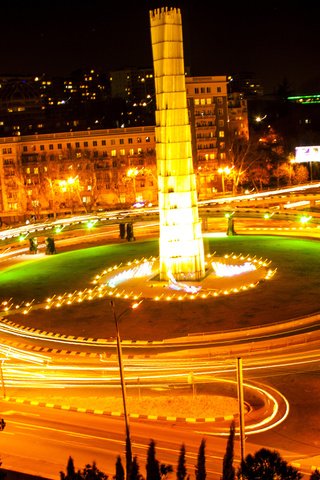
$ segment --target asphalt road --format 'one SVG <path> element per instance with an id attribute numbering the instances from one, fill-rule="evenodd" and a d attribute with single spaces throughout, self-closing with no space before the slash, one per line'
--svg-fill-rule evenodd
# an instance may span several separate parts
<path id="1" fill-rule="evenodd" d="M 117 453 L 123 453 L 124 424 L 121 420 L 96 417 L 86 414 L 67 412 L 34 407 L 20 406 L 16 404 L 1 403 L 1 415 L 6 418 L 7 427 L 0 435 L 0 446 L 1 458 L 5 467 L 43 475 L 53 479 L 59 478 L 59 471 L 65 468 L 68 456 L 72 452 L 77 468 L 83 467 L 85 463 L 95 460 L 100 469 L 112 475 L 114 471 L 114 465 Z M 286 421 L 270 431 L 249 437 L 246 442 L 246 452 L 253 452 L 262 446 L 280 450 L 284 458 L 302 468 L 305 473 L 310 475 L 311 467 L 320 465 L 319 434 L 318 425 L 320 387 L 318 378 L 319 366 L 315 364 L 312 372 L 309 368 L 304 372 L 303 366 L 289 372 L 283 367 L 269 375 L 261 372 L 252 376 L 276 387 L 287 397 L 290 404 L 290 413 Z M 202 437 L 207 438 L 207 471 L 210 478 L 218 479 L 221 475 L 221 464 L 227 440 L 213 437 L 208 424 L 203 428 L 157 422 L 132 421 L 131 426 L 134 449 L 140 460 L 141 472 L 144 473 L 143 469 L 145 454 L 150 438 L 154 438 L 157 443 L 159 461 L 176 465 L 179 449 L 183 440 L 187 444 L 188 467 L 192 476 L 199 446 Z M 239 460 L 239 444 L 237 440 L 236 445 L 236 459 Z"/>
<path id="2" fill-rule="evenodd" d="M 52 479 L 58 479 L 60 470 L 65 470 L 70 453 L 75 462 L 76 468 L 81 468 L 95 460 L 99 469 L 111 476 L 115 473 L 115 461 L 119 453 L 124 460 L 124 424 L 122 419 L 118 419 L 40 407 L 5 403 L 1 403 L 1 415 L 6 418 L 7 426 L 0 436 L 1 459 L 5 468 L 43 476 Z M 188 473 L 193 477 L 199 446 L 202 438 L 206 438 L 206 457 L 207 473 L 209 478 L 217 479 L 221 477 L 222 461 L 226 445 L 226 438 L 212 436 L 210 425 L 190 425 L 168 422 L 132 420 L 130 424 L 133 447 L 133 454 L 138 456 L 141 473 L 145 475 L 146 452 L 151 439 L 155 439 L 157 456 L 161 463 L 171 464 L 176 469 L 179 452 L 182 442 L 186 445 Z M 281 430 L 276 433 L 285 445 L 281 450 L 282 455 L 289 461 L 299 461 L 299 455 L 289 447 L 294 440 L 292 433 L 288 432 L 285 439 L 281 437 Z M 247 453 L 255 451 L 266 444 L 266 437 L 253 437 L 247 440 L 245 449 Z M 239 460 L 239 440 L 235 441 L 235 465 Z M 275 432 L 269 434 L 275 439 Z M 304 458 L 304 464 L 309 462 Z M 301 441 L 298 448 L 301 449 Z"/>

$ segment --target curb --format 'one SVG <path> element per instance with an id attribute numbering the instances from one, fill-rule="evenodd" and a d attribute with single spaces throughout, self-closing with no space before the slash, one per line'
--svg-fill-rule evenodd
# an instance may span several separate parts
<path id="1" fill-rule="evenodd" d="M 111 353 L 103 352 L 103 354 L 98 352 L 91 352 L 72 350 L 57 348 L 40 346 L 27 344 L 7 340 L 2 343 L 14 345 L 26 349 L 24 350 L 46 353 L 50 353 L 84 357 L 97 358 L 101 357 L 104 359 L 118 358 L 116 353 Z M 46 340 L 50 341 L 50 339 L 61 340 L 75 340 L 87 342 L 100 342 L 105 339 L 72 336 L 68 336 L 64 334 L 55 333 L 26 326 L 13 322 L 7 318 L 0 317 L 0 323 L 6 324 L 25 332 L 36 333 L 45 336 Z M 152 341 L 147 341 L 143 342 L 134 340 L 130 341 L 124 340 L 126 341 L 122 341 L 122 345 L 142 345 L 155 343 Z M 132 359 L 136 357 L 136 355 L 130 354 L 123 354 L 123 358 Z M 143 354 L 145 355 L 139 355 L 139 358 L 151 358 L 151 355 Z M 116 338 L 111 342 L 114 343 L 116 350 Z M 100 346 L 103 348 L 104 344 Z"/>
<path id="2" fill-rule="evenodd" d="M 7 396 L 0 401 L 33 406 L 64 410 L 65 411 L 69 411 L 94 415 L 123 418 L 124 414 L 121 412 L 113 412 L 97 409 L 90 409 L 82 407 L 77 407 L 69 405 L 60 405 L 58 404 L 34 401 L 16 397 L 9 397 Z M 143 420 L 152 420 L 174 422 L 181 422 L 193 424 L 200 423 L 229 422 L 238 417 L 238 414 L 218 417 L 199 417 L 201 418 L 185 417 L 166 416 L 158 415 L 148 415 L 132 413 L 128 415 L 130 419 Z"/>
<path id="3" fill-rule="evenodd" d="M 18 329 L 25 332 L 35 333 L 44 336 L 46 340 L 61 340 L 62 343 L 65 340 L 71 340 L 95 343 L 98 342 L 105 342 L 101 344 L 101 348 L 110 343 L 114 344 L 116 350 L 116 340 L 115 338 L 109 341 L 105 339 L 90 337 L 84 337 L 74 336 L 51 332 L 31 327 L 16 323 L 9 319 L 1 316 L 0 313 L 0 324 L 2 323 Z M 42 352 L 54 353 L 88 357 L 100 357 L 102 353 L 78 351 L 58 348 L 46 347 L 40 347 L 35 345 L 25 344 L 19 342 L 10 342 L 23 347 L 28 350 L 32 350 Z M 148 345 L 163 343 L 163 341 L 154 341 L 148 340 L 144 341 L 138 340 L 121 340 L 122 346 L 131 346 L 133 345 L 141 347 Z M 108 358 L 117 357 L 117 354 L 103 352 L 103 357 Z M 135 355 L 124 355 L 122 356 L 129 359 L 135 357 Z M 142 358 L 150 358 L 150 355 L 138 355 Z M 9 341 L 5 343 L 10 343 Z"/>

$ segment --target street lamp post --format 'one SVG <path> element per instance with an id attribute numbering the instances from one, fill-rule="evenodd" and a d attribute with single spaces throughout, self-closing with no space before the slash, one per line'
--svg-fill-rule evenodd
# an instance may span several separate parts
<path id="1" fill-rule="evenodd" d="M 3 394 L 3 398 L 7 397 L 6 396 L 6 393 L 4 380 L 3 371 L 3 364 L 5 360 L 6 359 L 1 359 L 0 364 L 0 372 L 2 388 Z"/>
<path id="2" fill-rule="evenodd" d="M 222 188 L 223 195 L 225 193 L 225 189 L 224 174 L 224 170 L 225 169 L 221 168 L 217 171 L 221 174 Z"/>
<path id="3" fill-rule="evenodd" d="M 232 166 L 231 168 L 227 166 L 226 167 L 222 167 L 218 169 L 218 173 L 221 174 L 222 189 L 223 195 L 225 192 L 225 176 L 228 176 L 231 172 L 233 168 Z"/>
<path id="4" fill-rule="evenodd" d="M 137 198 L 136 185 L 136 177 L 139 173 L 139 170 L 136 168 L 132 168 L 127 171 L 127 176 L 131 178 L 132 179 L 133 191 L 134 198 L 134 202 L 136 202 Z"/>
<path id="5" fill-rule="evenodd" d="M 126 390 L 126 386 L 124 378 L 123 364 L 122 357 L 122 350 L 120 334 L 119 329 L 119 321 L 122 316 L 129 311 L 136 308 L 140 305 L 141 301 L 135 303 L 125 310 L 118 316 L 117 316 L 113 299 L 110 303 L 113 313 L 114 322 L 115 322 L 116 331 L 117 351 L 120 377 L 122 396 L 125 423 L 126 443 L 126 479 L 128 480 L 130 475 L 132 463 L 132 448 L 130 432 L 128 412 L 127 413 Z"/>
<path id="6" fill-rule="evenodd" d="M 239 356 L 237 359 L 237 383 L 238 397 L 239 411 L 240 443 L 240 453 L 241 465 L 244 461 L 245 455 L 245 437 L 244 414 L 244 404 L 243 383 L 242 360 Z"/>

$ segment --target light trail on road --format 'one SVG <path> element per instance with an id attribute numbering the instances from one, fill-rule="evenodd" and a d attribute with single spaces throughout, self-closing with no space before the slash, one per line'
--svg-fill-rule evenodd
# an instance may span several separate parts
<path id="1" fill-rule="evenodd" d="M 112 358 L 105 358 L 100 356 L 90 357 L 75 357 L 70 350 L 69 354 L 53 353 L 49 355 L 34 354 L 11 347 L 6 347 L 0 350 L 3 362 L 2 367 L 6 385 L 14 387 L 51 388 L 90 386 L 108 388 L 119 384 L 119 369 L 116 355 Z M 123 361 L 126 374 L 126 383 L 128 387 L 137 386 L 144 387 L 180 384 L 188 384 L 188 377 L 191 370 L 195 383 L 211 383 L 228 376 L 235 376 L 236 368 L 235 360 L 241 353 L 233 349 L 232 355 L 225 355 L 225 359 L 221 359 L 220 354 L 213 348 L 198 352 L 196 356 L 191 356 L 189 350 L 177 352 L 170 356 L 155 353 L 146 357 L 137 355 Z M 320 354 L 319 341 L 311 348 L 307 345 L 307 351 L 297 349 L 291 352 L 280 353 L 281 349 L 270 351 L 268 347 L 264 351 L 252 349 L 249 355 L 240 355 L 243 359 L 243 370 L 247 375 L 254 374 L 255 379 L 272 371 L 284 369 L 288 373 L 288 368 L 304 370 L 310 368 L 320 367 Z M 306 347 L 304 342 L 301 347 Z"/>
<path id="2" fill-rule="evenodd" d="M 308 323 L 300 319 L 301 324 L 290 322 L 291 328 L 287 324 L 279 326 L 272 325 L 267 329 L 230 332 L 226 335 L 206 334 L 201 338 L 175 339 L 168 341 L 134 344 L 128 343 L 122 346 L 130 355 L 130 359 L 124 358 L 125 377 L 128 388 L 156 387 L 169 389 L 182 386 L 189 387 L 188 375 L 192 372 L 194 384 L 210 384 L 216 381 L 232 381 L 236 374 L 235 360 L 240 354 L 243 361 L 243 370 L 246 377 L 245 388 L 252 387 L 250 381 L 272 376 L 287 375 L 291 372 L 318 369 L 320 364 L 318 335 L 319 321 L 314 318 Z M 70 353 L 51 352 L 41 360 L 41 356 L 37 357 L 39 364 L 32 363 L 32 354 L 22 348 L 20 358 L 18 350 L 11 357 L 10 352 L 2 353 L 6 358 L 3 367 L 4 379 L 9 392 L 11 388 L 27 388 L 33 398 L 32 389 L 37 389 L 62 391 L 68 388 L 76 390 L 81 387 L 94 388 L 104 392 L 109 388 L 119 387 L 119 372 L 116 357 L 109 359 L 98 354 L 115 350 L 115 340 L 60 339 L 35 331 L 29 331 L 2 323 L 1 326 L 3 338 L 12 337 L 26 342 L 26 348 L 37 345 L 67 349 Z M 264 432 L 277 426 L 287 418 L 289 411 L 289 405 L 285 397 L 281 396 L 280 392 L 274 392 L 279 398 L 258 386 L 253 386 L 268 400 L 269 408 L 266 413 L 246 423 L 246 434 L 251 435 Z M 204 432 L 225 437 L 229 434 L 227 424 L 221 430 L 207 427 Z M 148 349 L 148 358 L 139 352 Z M 72 428 L 71 436 L 77 435 Z M 83 433 L 84 439 L 91 436 Z M 167 349 L 167 353 L 163 353 L 163 347 Z M 87 358 L 92 352 L 97 354 Z M 80 351 L 84 356 L 77 355 Z"/>

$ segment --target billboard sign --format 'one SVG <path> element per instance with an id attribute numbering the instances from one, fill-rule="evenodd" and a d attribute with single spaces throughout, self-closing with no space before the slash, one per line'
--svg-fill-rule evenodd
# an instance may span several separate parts
<path id="1" fill-rule="evenodd" d="M 317 162 L 320 162 L 320 146 L 304 146 L 302 147 L 296 147 L 295 150 L 295 163 Z"/>

